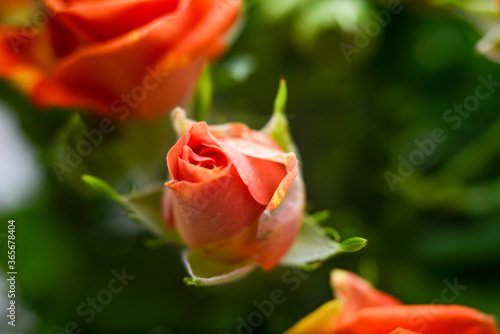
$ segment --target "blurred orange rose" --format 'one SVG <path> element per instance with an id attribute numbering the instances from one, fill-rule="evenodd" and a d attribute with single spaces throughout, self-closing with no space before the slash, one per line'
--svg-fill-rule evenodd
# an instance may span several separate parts
<path id="1" fill-rule="evenodd" d="M 301 320 L 285 333 L 288 334 L 320 334 L 324 333 L 335 334 L 457 334 L 498 334 L 499 332 L 493 317 L 484 314 L 474 309 L 465 306 L 433 304 L 427 305 L 403 305 L 393 297 L 372 287 L 370 283 L 350 272 L 339 270 L 334 270 L 331 275 L 331 281 L 335 291 L 336 299 L 326 303 L 318 309 Z M 456 293 L 449 286 L 442 294 L 443 303 L 456 298 Z"/>
<path id="2" fill-rule="evenodd" d="M 297 236 L 301 223 L 304 210 L 304 188 L 294 153 L 284 152 L 276 142 L 264 132 L 252 130 L 239 122 L 216 126 L 209 126 L 204 122 L 192 123 L 190 128 L 169 151 L 167 161 L 171 181 L 166 184 L 168 188 L 164 197 L 164 215 L 168 227 L 176 229 L 184 242 L 190 247 L 214 259 L 226 261 L 253 260 L 267 271 L 273 268 L 288 250 Z"/>
<path id="3" fill-rule="evenodd" d="M 83 108 L 103 116 L 113 116 L 123 119 L 130 115 L 145 118 L 153 118 L 161 115 L 189 99 L 204 63 L 207 59 L 218 55 L 223 51 L 226 33 L 238 16 L 242 0 L 133 0 L 129 1 L 43 0 L 47 8 L 38 12 L 28 19 L 29 27 L 0 27 L 0 76 L 12 80 L 26 92 L 36 104 L 42 107 L 54 106 Z"/>

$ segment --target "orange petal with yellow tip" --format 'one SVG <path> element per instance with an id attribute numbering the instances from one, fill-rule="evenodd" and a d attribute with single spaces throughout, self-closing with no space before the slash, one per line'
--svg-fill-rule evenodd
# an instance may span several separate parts
<path id="1" fill-rule="evenodd" d="M 402 328 L 424 334 L 499 334 L 494 318 L 469 307 L 454 305 L 428 304 L 430 305 L 403 305 L 372 307 L 366 308 L 341 323 L 332 334 L 357 334 L 361 333 L 380 334 L 388 334 L 396 328 Z"/>
<path id="2" fill-rule="evenodd" d="M 327 302 L 295 324 L 295 325 L 283 334 L 331 334 L 334 330 L 337 324 L 339 316 L 342 310 L 342 303 L 337 300 L 332 300 Z"/>

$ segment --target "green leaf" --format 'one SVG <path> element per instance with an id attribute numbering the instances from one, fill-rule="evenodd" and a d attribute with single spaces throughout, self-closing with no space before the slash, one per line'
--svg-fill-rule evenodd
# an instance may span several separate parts
<path id="1" fill-rule="evenodd" d="M 285 109 L 287 98 L 287 93 L 286 82 L 284 78 L 281 78 L 276 98 L 274 104 L 274 111 L 270 120 L 262 130 L 262 131 L 266 133 L 277 142 L 280 147 L 286 152 L 292 152 L 298 155 L 298 151 L 291 136 L 287 119 L 284 111 Z"/>
<path id="2" fill-rule="evenodd" d="M 153 234 L 159 239 L 153 243 L 157 244 L 160 242 L 170 242 L 181 243 L 175 232 L 165 227 L 161 212 L 163 191 L 164 191 L 164 185 L 159 183 L 150 185 L 139 191 L 134 191 L 125 195 L 118 194 L 108 183 L 96 177 L 89 175 L 83 175 L 82 180 L 90 187 L 113 200 L 127 210 L 126 217 L 131 220 L 140 224 Z"/>
<path id="3" fill-rule="evenodd" d="M 216 285 L 226 283 L 237 280 L 249 274 L 256 266 L 255 262 L 252 260 L 237 262 L 224 262 L 215 260 L 207 257 L 201 253 L 195 250 L 187 250 L 183 252 L 182 258 L 185 266 L 190 276 L 185 278 L 184 282 L 189 285 L 204 286 Z"/>
<path id="4" fill-rule="evenodd" d="M 324 228 L 317 223 L 313 216 L 305 216 L 303 223 L 297 239 L 280 263 L 281 265 L 299 267 L 309 270 L 320 265 L 320 263 L 342 252 L 352 252 L 360 249 L 366 245 L 366 239 L 360 238 L 350 238 L 339 244 L 340 237 L 337 231 L 331 227 Z M 335 237 L 334 241 L 330 236 Z"/>
<path id="5" fill-rule="evenodd" d="M 202 121 L 206 120 L 208 116 L 211 109 L 212 104 L 213 92 L 213 87 L 210 66 L 206 65 L 200 78 L 198 84 L 194 101 L 194 116 L 197 121 Z"/>

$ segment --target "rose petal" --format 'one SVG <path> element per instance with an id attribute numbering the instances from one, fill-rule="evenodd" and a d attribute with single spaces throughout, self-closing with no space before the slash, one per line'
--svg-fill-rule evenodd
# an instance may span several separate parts
<path id="1" fill-rule="evenodd" d="M 239 239 L 247 240 L 241 244 L 241 248 L 252 248 L 244 251 L 246 253 L 251 252 L 255 253 L 256 236 L 258 225 L 258 218 L 264 208 L 252 198 L 245 185 L 238 176 L 236 170 L 230 166 L 218 177 L 205 182 L 194 183 L 183 181 L 171 181 L 166 184 L 175 193 L 172 197 L 173 222 L 186 243 L 192 247 L 206 246 L 210 249 L 210 244 L 218 242 L 233 243 L 227 240 L 236 236 L 243 230 L 252 225 L 251 229 L 247 231 L 248 235 L 240 235 Z"/>
<path id="2" fill-rule="evenodd" d="M 378 290 L 373 287 L 371 283 L 365 280 L 353 273 L 346 271 L 337 269 L 332 271 L 331 276 L 331 283 L 334 289 L 335 297 L 343 302 L 344 308 L 341 317 L 341 321 L 345 321 L 365 308 L 377 306 L 398 305 L 402 304 L 397 299 L 384 292 Z"/>
<path id="3" fill-rule="evenodd" d="M 207 125 L 205 122 L 199 122 L 193 124 L 189 130 L 185 133 L 169 151 L 167 155 L 167 164 L 170 176 L 172 180 L 183 180 L 188 176 L 186 175 L 180 176 L 179 171 L 179 158 L 184 156 L 186 154 L 185 147 L 189 147 L 191 149 L 198 149 L 205 147 L 220 148 L 219 154 L 223 155 L 226 162 L 228 160 L 217 139 L 211 134 Z"/>
<path id="4" fill-rule="evenodd" d="M 52 77 L 45 77 L 35 89 L 32 98 L 40 107 L 45 108 L 51 106 L 87 108 L 103 116 L 118 118 L 122 120 L 130 116 L 137 116 L 148 119 L 167 113 L 175 106 L 185 104 L 191 95 L 204 63 L 204 59 L 196 59 L 188 65 L 177 71 L 171 72 L 166 71 L 157 66 L 144 66 L 147 61 L 142 62 L 140 52 L 117 45 L 115 50 L 102 50 L 101 54 L 87 54 L 71 63 L 61 63 Z"/>
<path id="5" fill-rule="evenodd" d="M 175 227 L 174 223 L 174 219 L 172 209 L 172 200 L 173 192 L 168 190 L 167 190 L 163 192 L 162 201 L 162 216 L 163 220 L 168 228 L 173 228 Z"/>
<path id="6" fill-rule="evenodd" d="M 78 36 L 84 36 L 90 41 L 94 42 L 107 40 L 124 34 L 141 27 L 153 21 L 159 17 L 163 17 L 172 13 L 186 1 L 174 0 L 123 1 L 109 1 L 89 2 L 75 1 L 69 2 L 61 0 L 45 0 L 46 6 L 56 14 L 55 19 L 65 25 L 64 29 L 68 29 Z M 111 25 L 110 22 L 116 22 Z M 61 42 L 59 39 L 55 42 Z"/>
<path id="7" fill-rule="evenodd" d="M 294 153 L 276 153 L 270 149 L 262 149 L 259 144 L 249 140 L 245 141 L 246 145 L 242 144 L 242 140 L 236 140 L 229 138 L 219 139 L 222 146 L 227 152 L 238 171 L 242 179 L 248 187 L 250 192 L 256 201 L 266 206 L 271 210 L 275 208 L 281 203 L 288 188 L 292 183 L 298 172 L 298 167 Z"/>
<path id="8" fill-rule="evenodd" d="M 37 33 L 32 37 L 25 34 L 21 28 L 0 28 L 0 65 L 0 76 L 11 80 L 21 88 L 24 92 L 31 92 L 44 76 L 44 68 L 50 68 L 53 55 L 50 48 L 48 47 L 49 39 L 48 33 Z"/>
<path id="9" fill-rule="evenodd" d="M 286 195 L 289 187 L 290 187 L 298 174 L 298 164 L 294 153 L 288 153 L 275 156 L 270 160 L 278 161 L 286 166 L 287 175 L 283 179 L 278 186 L 273 195 L 267 207 L 268 210 L 272 210 L 280 206 Z M 306 192 L 305 191 L 302 186 L 302 192 Z"/>
<path id="10" fill-rule="evenodd" d="M 235 235 L 228 238 L 209 243 L 204 244 L 201 246 L 191 248 L 202 250 L 203 253 L 215 259 L 230 262 L 244 260 L 252 260 L 255 264 L 255 256 L 257 244 L 256 236 L 258 228 L 258 220 L 256 220 L 245 227 Z"/>
<path id="11" fill-rule="evenodd" d="M 419 333 L 427 333 L 431 334 L 438 333 L 469 334 L 498 334 L 494 318 L 468 307 L 455 305 L 436 305 L 408 305 L 371 307 L 363 309 L 342 323 L 332 334 L 356 334 L 360 333 L 381 334 L 387 334 L 399 327 Z"/>
<path id="12" fill-rule="evenodd" d="M 200 155 L 194 153 L 192 149 L 188 146 L 184 146 L 183 157 L 183 159 L 191 164 L 197 165 L 200 164 L 206 164 L 206 163 L 214 165 L 217 162 L 213 158 Z"/>
<path id="13" fill-rule="evenodd" d="M 263 269 L 268 270 L 272 269 L 287 252 L 297 237 L 301 224 L 303 216 L 305 203 L 305 195 L 303 181 L 299 175 L 289 188 L 283 201 L 278 207 L 272 210 L 266 210 L 262 215 L 260 219 L 258 238 L 257 261 Z"/>
<path id="14" fill-rule="evenodd" d="M 210 55 L 214 55 L 214 51 L 220 50 L 221 38 L 224 34 L 231 26 L 235 21 L 239 13 L 242 2 L 241 0 L 191 0 L 198 10 L 204 13 L 200 20 L 197 20 L 195 25 L 189 29 L 188 33 L 182 36 L 178 42 L 171 51 L 171 59 L 175 64 L 179 57 L 186 57 L 191 58 L 195 55 L 206 52 L 204 51 L 209 49 Z"/>
<path id="15" fill-rule="evenodd" d="M 283 153 L 283 151 L 277 143 L 268 135 L 260 131 L 252 130 L 242 123 L 235 122 L 233 123 L 228 123 L 220 125 L 210 125 L 209 128 L 212 134 L 217 138 L 231 138 L 233 145 L 237 147 L 248 155 L 256 154 L 257 151 L 267 155 L 273 155 L 279 153 Z M 251 145 L 247 142 L 250 141 Z"/>
<path id="16" fill-rule="evenodd" d="M 184 146 L 183 154 L 182 159 L 194 165 L 202 166 L 209 169 L 211 168 L 227 166 L 227 159 L 224 153 L 220 147 L 213 145 L 202 145 L 203 148 L 198 148 L 199 153 L 195 153 L 192 148 L 188 146 Z"/>
<path id="17" fill-rule="evenodd" d="M 298 167 L 295 155 L 292 153 L 284 153 L 277 143 L 273 139 L 263 132 L 252 130 L 242 123 L 231 123 L 222 125 L 209 127 L 214 136 L 219 139 L 222 145 L 234 156 L 233 160 L 244 181 L 249 187 L 250 191 L 254 197 L 259 203 L 267 205 L 267 209 L 271 210 L 275 208 L 280 204 L 284 197 L 288 188 L 292 183 L 298 172 Z M 271 165 L 267 168 L 259 166 L 262 160 L 277 162 L 285 167 L 286 176 L 278 165 Z M 278 183 L 278 178 L 283 177 Z M 267 173 L 263 173 L 264 169 Z"/>
<path id="18" fill-rule="evenodd" d="M 208 169 L 200 166 L 196 166 L 189 163 L 179 158 L 178 162 L 178 166 L 179 178 L 184 181 L 196 183 L 197 182 L 206 182 L 218 177 L 220 174 L 224 173 L 225 167 L 219 167 L 211 169 Z"/>

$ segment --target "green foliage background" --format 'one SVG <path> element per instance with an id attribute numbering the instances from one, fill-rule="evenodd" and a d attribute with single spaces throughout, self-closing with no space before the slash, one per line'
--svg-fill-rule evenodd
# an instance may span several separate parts
<path id="1" fill-rule="evenodd" d="M 482 34 L 447 7 L 434 7 L 426 3 L 402 2 L 403 11 L 391 17 L 391 22 L 347 63 L 339 45 L 343 41 L 354 45 L 355 34 L 348 31 L 372 20 L 371 11 L 385 8 L 385 2 L 359 1 L 325 1 L 277 1 L 248 2 L 241 33 L 226 56 L 212 67 L 214 102 L 210 122 L 241 121 L 260 129 L 270 116 L 279 78 L 284 74 L 288 83 L 287 114 L 300 155 L 310 211 L 330 210 L 331 216 L 324 225 L 335 227 L 343 237 L 361 236 L 370 242 L 361 252 L 339 255 L 311 273 L 290 272 L 288 268 L 278 268 L 269 273 L 258 271 L 243 280 L 228 285 L 206 288 L 186 287 L 182 280 L 186 273 L 180 260 L 180 249 L 172 246 L 146 247 L 149 233 L 125 218 L 122 209 L 110 201 L 97 196 L 80 182 L 79 176 L 88 170 L 125 192 L 132 183 L 139 188 L 152 181 L 163 181 L 168 177 L 164 158 L 175 139 L 167 118 L 154 123 L 140 122 L 121 124 L 88 159 L 63 182 L 59 182 L 50 165 L 57 153 L 58 141 L 72 142 L 70 126 L 94 126 L 99 121 L 87 115 L 71 123 L 71 113 L 63 110 L 38 111 L 6 82 L 1 82 L 0 98 L 13 108 L 27 138 L 35 145 L 46 180 L 39 195 L 19 210 L 2 213 L 1 222 L 16 218 L 17 229 L 18 299 L 26 310 L 18 312 L 19 327 L 11 333 L 63 333 L 67 322 L 75 321 L 84 333 L 237 333 L 240 317 L 248 322 L 248 316 L 257 309 L 254 302 L 266 301 L 274 289 L 281 289 L 286 299 L 252 333 L 279 333 L 332 297 L 328 271 L 336 267 L 352 270 L 371 280 L 378 287 L 410 304 L 440 302 L 446 280 L 468 286 L 454 301 L 500 317 L 500 223 L 500 145 L 499 90 L 492 93 L 455 131 L 443 118 L 444 112 L 474 93 L 480 76 L 500 82 L 500 66 L 475 53 L 474 46 Z M 442 128 L 447 137 L 404 182 L 398 182 L 392 192 L 383 175 L 387 170 L 397 174 L 400 155 L 407 159 L 417 147 L 414 141 L 428 139 L 435 128 Z M 136 278 L 89 322 L 75 312 L 78 305 L 107 287 L 113 269 L 123 268 Z M 6 254 L 4 239 L 0 254 Z M 0 264 L 5 271 L 6 258 Z"/>

